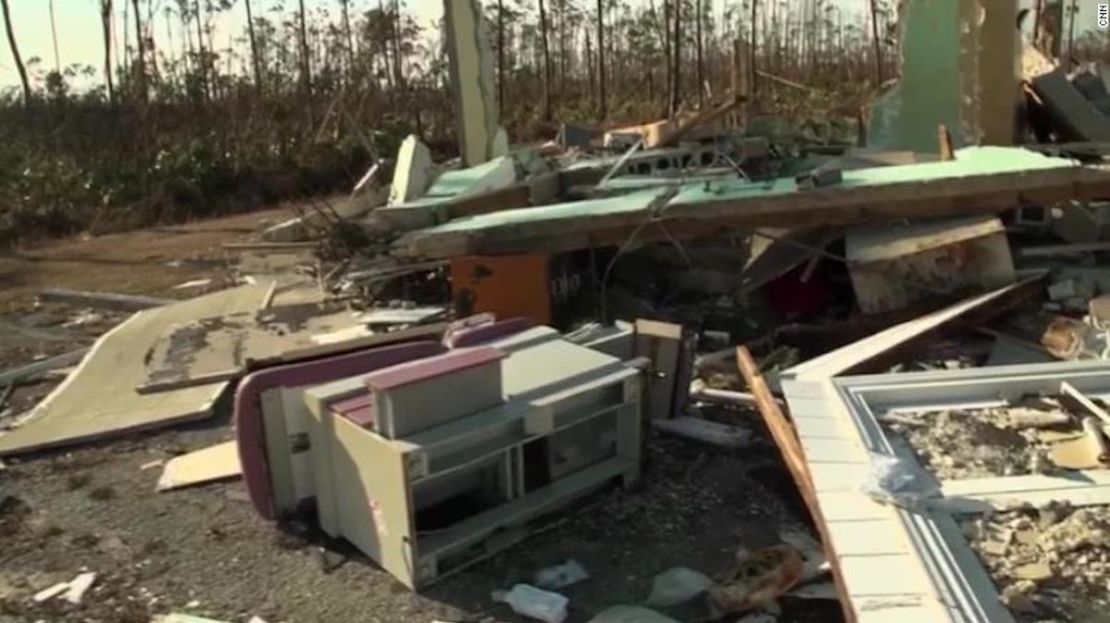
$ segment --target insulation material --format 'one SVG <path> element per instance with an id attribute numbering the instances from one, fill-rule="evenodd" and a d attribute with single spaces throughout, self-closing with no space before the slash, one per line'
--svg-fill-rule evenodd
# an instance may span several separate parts
<path id="1" fill-rule="evenodd" d="M 202 385 L 184 390 L 152 395 L 141 395 L 135 389 L 147 375 L 142 354 L 152 347 L 164 331 L 173 325 L 196 318 L 229 313 L 246 313 L 259 309 L 269 297 L 272 283 L 266 282 L 222 291 L 174 304 L 137 313 L 99 339 L 77 369 L 33 410 L 24 425 L 0 437 L 0 455 L 50 448 L 140 430 L 155 428 L 183 421 L 208 418 L 212 412 L 212 405 L 226 387 L 223 382 Z"/>

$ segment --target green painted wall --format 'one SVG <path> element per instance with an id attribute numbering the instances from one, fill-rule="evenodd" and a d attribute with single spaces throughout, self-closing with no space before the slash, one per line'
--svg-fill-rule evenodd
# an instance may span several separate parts
<path id="1" fill-rule="evenodd" d="M 961 59 L 960 5 L 975 0 L 902 0 L 901 15 L 900 53 L 902 69 L 901 82 L 874 104 L 869 131 L 869 144 L 877 148 L 934 153 L 938 151 L 937 125 L 944 124 L 949 128 L 956 146 L 968 144 L 963 136 L 960 63 Z"/>

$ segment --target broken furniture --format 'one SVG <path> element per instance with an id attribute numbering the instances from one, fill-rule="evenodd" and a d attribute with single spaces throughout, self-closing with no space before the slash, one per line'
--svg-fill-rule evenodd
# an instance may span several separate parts
<path id="1" fill-rule="evenodd" d="M 273 519 L 313 503 L 323 531 L 348 540 L 411 589 L 424 586 L 526 537 L 527 523 L 619 478 L 626 487 L 638 478 L 640 466 L 641 397 L 640 371 L 616 358 L 567 341 L 553 329 L 541 326 L 519 331 L 520 324 L 507 321 L 457 335 L 452 349 L 428 341 L 350 354 L 341 364 L 328 360 L 270 369 L 246 377 L 236 399 L 237 436 L 250 498 L 262 515 Z"/>
<path id="2" fill-rule="evenodd" d="M 570 325 L 574 311 L 568 304 L 593 287 L 588 269 L 589 259 L 582 254 L 552 254 L 526 253 L 494 256 L 469 256 L 454 258 L 450 261 L 450 274 L 452 303 L 458 318 L 489 311 L 499 318 L 525 317 L 539 324 Z"/>

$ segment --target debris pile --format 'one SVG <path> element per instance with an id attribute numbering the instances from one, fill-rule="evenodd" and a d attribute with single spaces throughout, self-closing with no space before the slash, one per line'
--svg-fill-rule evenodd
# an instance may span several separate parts
<path id="1" fill-rule="evenodd" d="M 731 90 L 656 122 L 590 127 L 568 125 L 548 144 L 513 146 L 498 123 L 487 42 L 475 2 L 447 2 L 446 32 L 459 126 L 459 159 L 438 163 L 417 135 L 405 138 L 393 162 L 377 162 L 338 206 L 306 209 L 247 240 L 224 244 L 228 265 L 146 296 L 49 288 L 34 315 L 1 330 L 47 348 L 0 376 L 0 455 L 21 464 L 90 442 L 119 443 L 191 423 L 219 433 L 133 462 L 162 500 L 236 485 L 225 494 L 285 531 L 279 542 L 319 537 L 312 549 L 326 576 L 340 547 L 416 592 L 482 577 L 482 603 L 538 621 L 790 620 L 789 608 L 829 601 L 848 622 L 1079 619 L 1110 581 L 1110 165 L 1110 97 L 1102 68 L 1066 68 L 1026 45 L 1023 82 L 1015 77 L 1014 17 L 1005 7 L 961 3 L 904 3 L 900 83 L 875 100 L 864 145 L 806 142 L 756 123 L 754 93 Z M 481 575 L 562 521 L 612 536 L 587 523 L 589 505 L 602 509 L 607 530 L 628 530 L 637 548 L 685 537 L 704 514 L 733 508 L 686 560 L 646 569 L 575 551 Z M 88 572 L 14 598 L 31 611 L 63 598 L 76 608 L 112 579 Z M 770 536 L 758 539 L 733 500 L 749 495 L 755 481 L 783 498 L 757 517 Z M 19 496 L 1 497 L 0 530 L 27 533 L 32 513 Z M 936 23 L 952 25 L 943 68 L 918 50 Z M 117 489 L 101 484 L 85 496 L 104 505 L 119 503 Z M 604 594 L 612 581 L 635 585 L 637 594 Z M 70 493 L 90 483 L 88 474 L 73 474 Z"/>
<path id="2" fill-rule="evenodd" d="M 1056 503 L 1034 510 L 1004 512 L 966 520 L 961 524 L 965 534 L 998 583 L 1002 600 L 1021 620 L 1039 620 L 1070 617 L 1084 619 L 1095 614 L 1094 604 L 1105 596 L 1110 565 L 1110 524 L 1104 510 L 1093 508 L 1073 508 L 1064 503 Z"/>

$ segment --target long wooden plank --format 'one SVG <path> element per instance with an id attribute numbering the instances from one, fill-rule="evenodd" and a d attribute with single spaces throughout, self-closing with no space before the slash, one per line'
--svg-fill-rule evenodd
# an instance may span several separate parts
<path id="1" fill-rule="evenodd" d="M 736 349 L 737 365 L 755 399 L 759 411 L 783 457 L 785 462 L 801 493 L 820 535 L 825 555 L 831 567 L 845 621 L 849 623 L 856 623 L 856 615 L 851 605 L 848 589 L 833 546 L 830 534 L 817 499 L 817 493 L 796 434 L 769 388 L 750 352 L 743 345 Z"/>
<path id="2" fill-rule="evenodd" d="M 965 320 L 969 317 L 986 318 L 1001 313 L 1027 297 L 1041 287 L 1040 277 L 1001 288 L 963 301 L 913 320 L 894 326 L 858 341 L 800 364 L 784 372 L 784 378 L 826 378 L 841 375 L 866 363 L 882 359 L 914 342 L 931 335 L 956 321 Z"/>
<path id="3" fill-rule="evenodd" d="M 140 395 L 134 388 L 147 376 L 143 355 L 169 326 L 198 318 L 260 309 L 272 284 L 262 283 L 221 291 L 163 307 L 139 312 L 104 335 L 96 342 L 77 369 L 33 410 L 25 423 L 0 437 L 0 455 L 4 455 L 60 446 L 138 430 L 150 429 L 178 422 L 209 417 L 215 401 L 226 387 L 223 382 L 154 395 Z"/>

